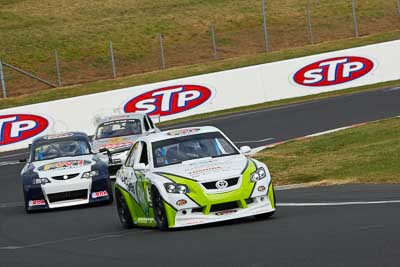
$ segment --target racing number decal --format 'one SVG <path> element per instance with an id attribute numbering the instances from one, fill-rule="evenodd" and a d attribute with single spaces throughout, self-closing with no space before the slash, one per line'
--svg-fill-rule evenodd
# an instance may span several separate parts
<path id="1" fill-rule="evenodd" d="M 125 176 L 121 178 L 121 181 L 125 184 L 128 191 L 134 196 L 136 196 L 136 194 L 135 185 L 129 180 L 131 179 L 127 179 L 129 178 Z"/>

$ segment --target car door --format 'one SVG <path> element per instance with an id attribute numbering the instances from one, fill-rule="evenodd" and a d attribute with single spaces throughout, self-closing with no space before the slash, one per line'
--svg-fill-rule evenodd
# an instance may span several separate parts
<path id="1" fill-rule="evenodd" d="M 151 210 L 152 206 L 151 197 L 151 182 L 147 176 L 149 173 L 149 161 L 148 148 L 146 142 L 140 141 L 140 152 L 137 157 L 137 159 L 134 164 L 134 169 L 136 180 L 137 178 L 136 185 L 136 190 L 139 204 L 144 214 L 148 219 L 152 217 Z"/>
<path id="2" fill-rule="evenodd" d="M 124 183 L 129 192 L 133 197 L 137 202 L 138 200 L 136 186 L 137 179 L 135 173 L 134 168 L 133 168 L 138 155 L 140 152 L 140 142 L 136 142 L 131 149 L 129 154 L 123 166 L 120 170 L 120 172 L 121 182 Z"/>

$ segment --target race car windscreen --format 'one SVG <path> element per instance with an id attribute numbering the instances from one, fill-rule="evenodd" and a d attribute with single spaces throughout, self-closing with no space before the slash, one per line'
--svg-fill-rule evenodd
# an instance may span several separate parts
<path id="1" fill-rule="evenodd" d="M 239 154 L 236 148 L 219 132 L 211 132 L 213 133 L 208 133 L 179 137 L 172 139 L 165 140 L 152 143 L 152 147 L 154 167 L 160 167 L 182 163 L 180 162 L 191 160 L 209 157 L 213 158 Z"/>
<path id="2" fill-rule="evenodd" d="M 118 137 L 122 136 L 137 135 L 142 133 L 141 123 L 139 119 L 127 119 L 125 120 L 120 120 L 108 122 L 106 122 L 102 124 L 98 127 L 96 135 L 96 139 L 100 139 Z"/>
<path id="3" fill-rule="evenodd" d="M 40 145 L 34 148 L 32 160 L 37 161 L 47 160 L 64 157 L 71 157 L 85 155 L 90 154 L 90 149 L 87 142 L 83 141 L 71 140 L 66 140 L 64 141 L 54 142 Z"/>

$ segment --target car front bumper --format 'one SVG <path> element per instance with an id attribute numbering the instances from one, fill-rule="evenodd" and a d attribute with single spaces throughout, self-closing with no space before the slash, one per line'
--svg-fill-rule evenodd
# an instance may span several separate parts
<path id="1" fill-rule="evenodd" d="M 87 179 L 76 179 L 76 181 L 70 181 L 67 183 L 50 183 L 43 185 L 24 185 L 23 189 L 26 203 L 26 207 L 28 211 L 41 210 L 66 207 L 80 205 L 89 204 L 98 202 L 109 201 L 112 197 L 112 192 L 110 179 L 105 177 L 97 177 L 99 178 Z"/>
<path id="2" fill-rule="evenodd" d="M 201 211 L 197 211 L 193 212 L 193 209 L 184 210 L 180 210 L 176 211 L 176 213 L 173 228 L 204 224 L 217 222 L 236 219 L 252 216 L 260 214 L 273 212 L 276 210 L 267 195 L 261 196 L 252 198 L 252 203 L 247 204 L 247 208 L 236 208 L 217 211 L 213 211 L 208 214 L 205 214 Z"/>

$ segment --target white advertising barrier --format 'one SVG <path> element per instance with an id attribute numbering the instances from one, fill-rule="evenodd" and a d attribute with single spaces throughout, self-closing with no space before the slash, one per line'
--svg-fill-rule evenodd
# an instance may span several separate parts
<path id="1" fill-rule="evenodd" d="M 96 119 L 103 116 L 136 112 L 142 112 L 151 115 L 159 115 L 163 121 L 209 112 L 289 98 L 349 88 L 369 84 L 400 79 L 400 40 L 384 43 L 311 56 L 202 75 L 133 87 L 95 94 L 1 110 L 0 111 L 0 151 L 5 151 L 28 147 L 32 140 L 40 135 L 70 131 L 82 131 L 94 135 Z"/>

